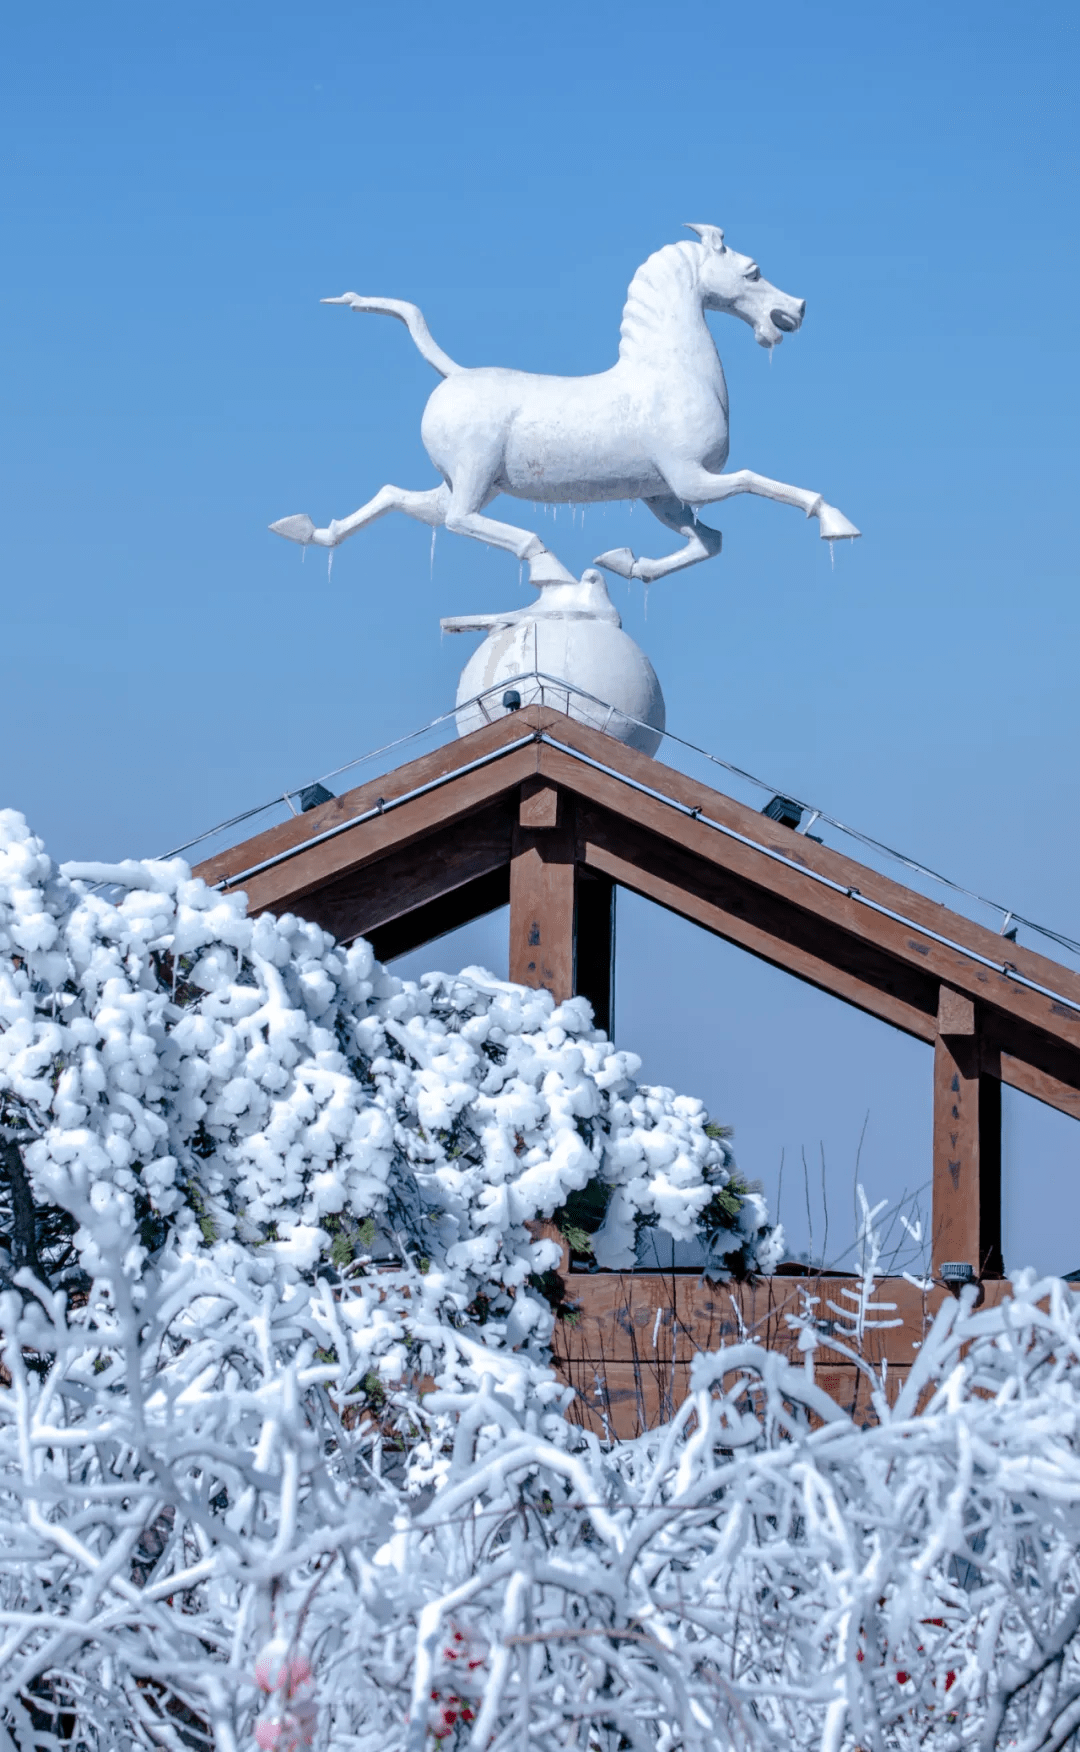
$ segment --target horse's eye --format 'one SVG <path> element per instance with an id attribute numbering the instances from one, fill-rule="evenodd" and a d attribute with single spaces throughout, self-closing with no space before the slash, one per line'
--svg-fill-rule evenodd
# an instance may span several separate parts
<path id="1" fill-rule="evenodd" d="M 750 281 L 756 281 L 760 280 L 760 269 L 756 266 L 747 272 L 745 277 Z"/>

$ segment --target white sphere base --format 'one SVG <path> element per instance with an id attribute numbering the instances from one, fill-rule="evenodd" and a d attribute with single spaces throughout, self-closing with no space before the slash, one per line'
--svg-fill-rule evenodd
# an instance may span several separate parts
<path id="1" fill-rule="evenodd" d="M 659 682 L 647 655 L 613 620 L 552 616 L 528 618 L 494 627 L 466 664 L 458 683 L 456 723 L 462 737 L 508 712 L 502 703 L 502 686 L 515 686 L 523 705 L 546 704 L 651 756 L 658 748 L 666 722 L 665 705 Z M 494 689 L 482 703 L 465 704 Z M 572 684 L 560 690 L 558 679 Z M 575 688 L 595 698 L 584 698 Z"/>

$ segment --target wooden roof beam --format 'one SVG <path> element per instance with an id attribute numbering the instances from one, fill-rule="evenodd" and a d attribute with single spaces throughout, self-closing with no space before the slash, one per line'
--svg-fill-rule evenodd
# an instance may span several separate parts
<path id="1" fill-rule="evenodd" d="M 300 910 L 345 943 L 363 935 L 374 942 L 393 925 L 413 921 L 403 932 L 392 933 L 384 940 L 407 941 L 410 948 L 428 940 L 420 934 L 419 914 L 427 914 L 434 935 L 442 934 L 439 906 L 457 892 L 469 888 L 479 880 L 501 871 L 506 885 L 515 815 L 511 799 L 498 798 L 493 804 L 434 829 L 424 837 L 421 856 L 411 839 L 373 860 L 354 867 L 299 899 Z"/>
<path id="2" fill-rule="evenodd" d="M 508 905 L 510 900 L 510 866 L 504 865 L 464 885 L 437 896 L 425 904 L 370 931 L 356 934 L 367 936 L 377 959 L 386 962 L 410 951 L 435 942 L 446 934 Z"/>
<path id="3" fill-rule="evenodd" d="M 899 965 L 917 969 L 1060 1040 L 1080 1053 L 1080 974 L 1009 942 L 958 914 L 794 832 L 627 749 L 620 749 L 622 772 L 610 767 L 610 740 L 574 724 L 575 743 L 589 741 L 609 758 L 603 765 L 581 760 L 575 751 L 540 743 L 538 766 L 543 777 L 682 847 L 718 870 L 722 868 L 887 955 Z M 985 963 L 1007 963 L 1027 979 L 1063 996 L 1066 1002 L 1031 989 Z M 718 822 L 719 829 L 696 817 L 696 811 Z"/>
<path id="4" fill-rule="evenodd" d="M 777 967 L 930 1044 L 936 1037 L 937 984 L 920 969 L 896 968 L 891 959 L 850 943 L 839 931 L 702 861 L 605 811 L 578 804 L 578 853 L 581 863 Z"/>

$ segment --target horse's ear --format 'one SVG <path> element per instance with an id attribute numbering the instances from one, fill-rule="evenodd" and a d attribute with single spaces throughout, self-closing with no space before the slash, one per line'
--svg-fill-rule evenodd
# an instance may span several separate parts
<path id="1" fill-rule="evenodd" d="M 687 223 L 686 227 L 697 233 L 704 246 L 721 254 L 725 251 L 724 234 L 722 229 L 716 226 Z"/>

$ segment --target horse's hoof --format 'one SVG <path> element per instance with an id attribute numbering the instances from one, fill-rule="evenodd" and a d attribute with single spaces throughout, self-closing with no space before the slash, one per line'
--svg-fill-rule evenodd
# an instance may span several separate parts
<path id="1" fill-rule="evenodd" d="M 634 554 L 627 546 L 605 552 L 594 560 L 594 565 L 607 569 L 626 579 L 634 577 Z"/>
<path id="2" fill-rule="evenodd" d="M 820 538 L 828 540 L 851 539 L 861 536 L 861 531 L 837 509 L 823 503 L 818 513 Z"/>
<path id="3" fill-rule="evenodd" d="M 310 544 L 315 533 L 315 527 L 311 519 L 305 514 L 296 514 L 277 521 L 269 526 L 271 531 L 289 540 L 305 545 Z"/>

